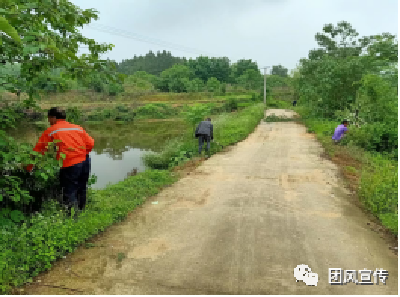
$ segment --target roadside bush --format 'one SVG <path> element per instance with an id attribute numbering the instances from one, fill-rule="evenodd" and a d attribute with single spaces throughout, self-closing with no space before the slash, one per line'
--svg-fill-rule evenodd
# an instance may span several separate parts
<path id="1" fill-rule="evenodd" d="M 32 151 L 32 145 L 18 143 L 11 137 L 9 137 L 1 130 L 0 145 L 0 204 L 1 208 L 6 210 L 0 218 L 0 221 L 12 219 L 12 212 L 27 215 L 34 211 L 40 210 L 43 201 L 49 197 L 56 198 L 59 191 L 57 174 L 60 167 L 61 161 L 55 160 L 55 144 L 50 144 L 48 152 L 43 155 Z M 36 164 L 34 169 L 30 174 L 22 167 L 28 164 Z M 36 159 L 31 159 L 32 154 Z"/>
<path id="2" fill-rule="evenodd" d="M 235 98 L 229 98 L 227 104 L 226 102 L 224 106 L 227 112 L 230 112 L 238 110 L 238 100 Z"/>
<path id="3" fill-rule="evenodd" d="M 369 166 L 364 169 L 361 175 L 361 184 L 359 194 L 361 200 L 372 213 L 378 216 L 382 223 L 396 234 L 398 233 L 398 169 L 397 171 L 398 164 L 378 154 L 376 154 L 371 157 Z"/>
<path id="4" fill-rule="evenodd" d="M 358 191 L 358 196 L 367 209 L 379 218 L 383 225 L 390 229 L 394 234 L 398 234 L 398 165 L 397 160 L 394 160 L 393 155 L 386 155 L 379 153 L 371 153 L 367 151 L 353 157 L 363 163 Z M 323 119 L 307 118 L 303 117 L 303 111 L 307 116 L 307 109 L 302 108 L 295 110 L 302 115 L 302 121 L 309 130 L 314 132 L 319 140 L 328 152 L 334 153 L 337 147 L 333 145 L 331 138 L 338 122 Z M 362 139 L 363 134 L 366 130 L 349 127 L 352 131 L 343 139 L 342 144 L 352 142 L 358 145 L 357 139 Z M 369 134 L 365 134 L 366 139 L 370 138 Z"/>
<path id="5" fill-rule="evenodd" d="M 0 126 L 3 131 L 7 128 L 11 127 L 15 127 L 15 125 L 16 121 L 20 120 L 25 116 L 23 112 L 24 109 L 22 104 L 18 103 L 15 102 L 11 103 L 4 102 L 4 107 L 3 105 L 0 109 Z"/>
<path id="6" fill-rule="evenodd" d="M 382 152 L 396 152 L 398 148 L 398 139 L 397 122 L 391 123 L 387 123 L 377 122 L 365 125 L 364 125 L 359 128 L 353 127 L 351 135 L 349 135 L 347 141 L 353 141 L 357 145 L 369 151 Z"/>
<path id="7" fill-rule="evenodd" d="M 147 104 L 136 109 L 135 111 L 137 115 L 138 118 L 151 118 L 162 119 L 166 118 L 170 116 L 175 116 L 178 114 L 178 110 L 169 105 L 160 103 L 155 103 L 157 104 Z"/>

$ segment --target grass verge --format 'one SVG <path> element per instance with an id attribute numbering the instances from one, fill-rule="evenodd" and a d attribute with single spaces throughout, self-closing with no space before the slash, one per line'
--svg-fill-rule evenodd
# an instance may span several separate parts
<path id="1" fill-rule="evenodd" d="M 264 116 L 263 104 L 257 104 L 246 108 L 238 112 L 220 115 L 213 119 L 214 129 L 214 138 L 219 143 L 211 143 L 210 154 L 211 155 L 222 150 L 221 145 L 225 146 L 234 144 L 246 138 L 256 127 Z M 198 140 L 194 138 L 193 131 L 189 131 L 183 135 L 183 136 L 168 144 L 160 154 L 150 154 L 144 156 L 144 161 L 147 166 L 154 169 L 168 169 L 186 162 L 196 155 L 198 152 Z"/>
<path id="2" fill-rule="evenodd" d="M 142 203 L 149 197 L 158 193 L 163 187 L 172 184 L 177 178 L 171 171 L 149 170 L 111 186 L 103 190 L 90 190 L 90 202 L 86 211 L 81 213 L 78 220 L 66 217 L 64 213 L 56 203 L 49 203 L 42 213 L 33 215 L 28 222 L 18 225 L 9 225 L 1 227 L 0 248 L 1 252 L 0 257 L 0 292 L 4 294 L 10 291 L 13 286 L 18 286 L 31 281 L 33 277 L 50 268 L 57 259 L 73 251 L 88 239 L 115 223 L 124 220 L 129 212 Z"/>
<path id="3" fill-rule="evenodd" d="M 348 135 L 347 144 L 334 145 L 331 138 L 334 130 L 339 123 L 327 120 L 311 119 L 303 118 L 299 120 L 307 127 L 309 133 L 314 133 L 324 148 L 326 152 L 327 157 L 339 165 L 344 176 L 348 186 L 357 197 L 364 207 L 378 219 L 382 225 L 397 237 L 398 233 L 398 162 L 381 154 L 368 152 L 350 143 L 351 134 Z M 301 115 L 305 111 L 300 107 L 293 109 Z"/>

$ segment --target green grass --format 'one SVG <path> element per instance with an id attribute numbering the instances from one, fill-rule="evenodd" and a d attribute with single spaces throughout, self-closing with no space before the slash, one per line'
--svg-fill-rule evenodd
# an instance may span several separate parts
<path id="1" fill-rule="evenodd" d="M 341 145 L 333 145 L 331 139 L 334 131 L 339 123 L 324 119 L 317 119 L 307 118 L 307 111 L 302 107 L 294 107 L 293 110 L 304 116 L 301 120 L 310 132 L 315 133 L 317 138 L 321 143 L 329 156 L 338 158 L 342 167 L 347 173 L 356 177 L 359 183 L 356 192 L 360 200 L 366 208 L 380 220 L 383 226 L 389 229 L 394 234 L 398 235 L 398 162 L 381 154 L 369 152 L 351 143 L 351 130 L 357 127 L 350 127 L 346 142 L 341 143 Z M 360 169 L 354 168 L 354 164 L 359 165 Z"/>
<path id="2" fill-rule="evenodd" d="M 266 102 L 267 108 L 282 109 L 288 109 L 293 106 L 292 105 L 291 102 L 283 100 L 277 100 L 272 97 L 270 97 L 266 99 Z"/>
<path id="3" fill-rule="evenodd" d="M 155 195 L 164 187 L 176 181 L 177 177 L 168 171 L 149 170 L 110 186 L 103 190 L 90 190 L 89 198 L 90 202 L 86 211 L 80 215 L 78 220 L 66 217 L 56 203 L 49 203 L 44 211 L 40 214 L 33 215 L 31 219 L 22 225 L 12 225 L 2 226 L 2 233 L 0 240 L 0 293 L 8 293 L 12 286 L 18 286 L 31 281 L 33 277 L 50 268 L 55 260 L 73 251 L 88 239 L 101 232 L 113 224 L 126 218 L 127 214 L 145 201 L 147 197 Z M 117 257 L 122 260 L 122 256 Z"/>
<path id="4" fill-rule="evenodd" d="M 359 195 L 361 200 L 367 208 L 381 220 L 382 224 L 397 234 L 398 222 L 398 164 L 395 162 L 377 154 L 373 155 L 372 154 L 368 156 L 368 164 L 361 173 L 361 185 Z"/>
<path id="5" fill-rule="evenodd" d="M 244 139 L 247 135 L 253 131 L 263 117 L 264 113 L 263 104 L 257 104 L 246 108 L 236 113 L 229 113 L 220 115 L 213 119 L 214 129 L 214 137 L 217 142 L 224 146 L 231 145 Z M 166 169 L 183 163 L 191 159 L 198 151 L 198 140 L 194 138 L 193 131 L 189 130 L 186 134 L 167 145 L 160 154 L 153 154 L 145 155 L 144 160 L 146 165 L 155 169 Z M 221 150 L 221 147 L 214 143 L 212 143 L 210 153 L 213 154 Z"/>

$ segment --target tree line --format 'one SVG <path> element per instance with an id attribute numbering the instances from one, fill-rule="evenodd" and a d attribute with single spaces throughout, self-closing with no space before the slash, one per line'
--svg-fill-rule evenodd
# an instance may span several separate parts
<path id="1" fill-rule="evenodd" d="M 397 160 L 398 122 L 398 44 L 396 35 L 388 33 L 370 36 L 359 37 L 359 33 L 348 22 L 342 21 L 336 25 L 328 24 L 324 26 L 322 32 L 315 35 L 319 48 L 311 50 L 307 58 L 301 59 L 292 81 L 299 103 L 305 107 L 309 117 L 340 121 L 346 118 L 358 126 L 351 138 L 356 144 L 370 151 L 388 153 Z"/>
<path id="2" fill-rule="evenodd" d="M 146 56 L 136 56 L 132 59 L 124 60 L 120 63 L 107 59 L 102 69 L 83 77 L 79 81 L 72 79 L 64 79 L 63 74 L 65 70 L 61 68 L 52 68 L 45 74 L 38 74 L 34 87 L 47 92 L 65 92 L 72 89 L 88 89 L 114 96 L 125 91 L 124 85 L 130 86 L 134 85 L 137 89 L 149 90 L 153 89 L 161 92 L 201 92 L 205 91 L 225 93 L 227 85 L 246 90 L 253 90 L 262 92 L 263 86 L 263 77 L 256 62 L 249 59 L 243 59 L 233 63 L 226 57 L 213 57 L 201 56 L 194 59 L 189 59 L 172 56 L 170 52 L 164 50 L 156 55 L 150 51 Z M 288 69 L 280 65 L 272 66 L 271 74 L 268 78 L 267 84 L 268 88 L 275 86 L 283 86 L 288 85 Z M 20 72 L 21 64 L 6 64 L 3 71 L 11 77 L 18 77 Z M 22 81 L 17 87 L 24 92 L 26 88 Z M 112 73 L 116 78 L 112 81 L 106 77 Z"/>
<path id="3" fill-rule="evenodd" d="M 213 92 L 220 90 L 223 94 L 227 85 L 238 87 L 248 90 L 260 90 L 263 86 L 263 78 L 256 61 L 249 59 L 243 59 L 233 63 L 226 57 L 216 57 L 200 56 L 194 59 L 178 58 L 172 56 L 169 52 L 163 51 L 163 54 L 159 54 L 155 55 L 150 52 L 144 56 L 136 57 L 130 60 L 125 60 L 116 65 L 117 70 L 125 74 L 129 74 L 126 80 L 132 83 L 152 88 L 164 92 L 196 92 L 209 91 Z M 281 85 L 287 85 L 288 69 L 280 65 L 272 66 L 271 79 L 268 79 L 268 86 Z M 157 66 L 158 71 L 154 71 Z"/>

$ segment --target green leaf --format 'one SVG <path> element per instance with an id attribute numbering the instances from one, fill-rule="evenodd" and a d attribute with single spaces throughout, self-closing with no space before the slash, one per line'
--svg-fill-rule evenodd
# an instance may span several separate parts
<path id="1" fill-rule="evenodd" d="M 17 31 L 15 30 L 3 16 L 0 16 L 0 30 L 8 35 L 15 41 L 21 44 L 22 43 Z"/>
<path id="2" fill-rule="evenodd" d="M 29 54 L 35 54 L 39 51 L 40 47 L 26 46 L 25 46 L 23 50 L 23 53 L 24 55 Z"/>
<path id="3" fill-rule="evenodd" d="M 10 215 L 11 219 L 15 222 L 21 222 L 19 221 L 23 220 L 24 216 L 23 216 L 22 212 L 21 212 L 17 210 L 12 210 L 14 211 L 11 211 Z"/>

